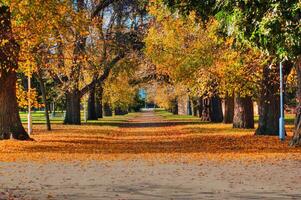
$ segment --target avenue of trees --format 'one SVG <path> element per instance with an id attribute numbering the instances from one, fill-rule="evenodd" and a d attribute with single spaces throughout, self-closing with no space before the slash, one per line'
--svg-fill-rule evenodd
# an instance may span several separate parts
<path id="1" fill-rule="evenodd" d="M 294 136 L 290 144 L 296 146 L 301 145 L 301 31 L 300 27 L 301 3 L 297 0 L 288 1 L 230 0 L 76 0 L 0 0 L 0 138 L 26 140 L 30 139 L 22 125 L 19 114 L 19 109 L 26 109 L 26 103 L 29 98 L 36 107 L 44 107 L 48 123 L 47 127 L 50 131 L 49 112 L 58 106 L 65 111 L 64 124 L 81 124 L 81 107 L 88 102 L 88 120 L 96 120 L 104 115 L 124 114 L 131 110 L 137 110 L 142 103 L 138 96 L 140 87 L 147 89 L 149 98 L 160 106 L 177 113 L 181 100 L 189 104 L 189 114 L 200 117 L 203 121 L 232 123 L 234 128 L 254 128 L 254 102 L 258 103 L 259 121 L 255 135 L 278 135 L 280 111 L 279 106 L 279 66 L 282 61 L 285 85 L 286 103 L 297 102 Z M 32 76 L 34 88 L 28 96 L 27 76 Z"/>

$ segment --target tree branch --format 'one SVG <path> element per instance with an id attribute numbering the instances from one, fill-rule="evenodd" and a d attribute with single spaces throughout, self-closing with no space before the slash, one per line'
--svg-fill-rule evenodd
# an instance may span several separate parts
<path id="1" fill-rule="evenodd" d="M 101 83 L 106 80 L 110 73 L 112 68 L 117 64 L 119 60 L 121 60 L 124 56 L 124 54 L 121 54 L 117 56 L 105 67 L 103 74 L 100 77 L 93 79 L 91 83 L 87 85 L 80 91 L 80 95 L 81 97 L 87 93 L 96 85 Z"/>
<path id="2" fill-rule="evenodd" d="M 115 2 L 121 1 L 119 0 L 102 0 L 95 8 L 92 14 L 92 18 L 96 17 L 100 11 L 101 11 L 107 7 L 111 4 Z"/>

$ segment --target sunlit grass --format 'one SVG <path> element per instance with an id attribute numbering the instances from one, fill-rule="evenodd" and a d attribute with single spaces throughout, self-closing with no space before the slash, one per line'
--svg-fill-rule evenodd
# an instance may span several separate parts
<path id="1" fill-rule="evenodd" d="M 133 117 L 137 115 L 137 113 L 130 113 L 125 115 L 105 116 L 104 118 L 100 118 L 97 120 L 89 120 L 86 122 L 84 118 L 84 114 L 82 110 L 81 115 L 81 121 L 83 124 L 88 123 L 93 123 L 93 124 L 97 123 L 101 124 L 102 123 L 113 123 L 126 122 L 128 118 Z M 45 124 L 46 122 L 45 115 L 44 111 L 34 111 L 36 112 L 32 112 L 32 120 L 33 124 Z M 50 119 L 51 123 L 56 124 L 62 124 L 64 120 L 64 113 L 62 112 L 57 112 L 53 118 L 51 114 L 50 115 Z M 22 123 L 27 123 L 28 117 L 28 113 L 24 112 L 20 112 L 20 115 Z"/>

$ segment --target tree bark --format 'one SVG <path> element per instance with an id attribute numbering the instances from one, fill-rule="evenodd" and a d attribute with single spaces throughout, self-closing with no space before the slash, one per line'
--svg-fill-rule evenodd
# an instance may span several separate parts
<path id="1" fill-rule="evenodd" d="M 37 74 L 37 78 L 39 82 L 40 88 L 42 95 L 43 102 L 45 106 L 45 110 L 46 126 L 48 131 L 51 131 L 51 124 L 49 114 L 49 107 L 50 107 L 48 102 L 47 99 L 46 90 L 44 81 L 42 77 L 42 73 L 40 69 L 36 70 L 38 71 Z"/>
<path id="2" fill-rule="evenodd" d="M 265 67 L 263 71 L 263 77 L 261 87 L 261 91 L 259 101 L 259 120 L 258 127 L 255 133 L 257 135 L 279 135 L 279 125 L 280 111 L 279 107 L 280 103 L 279 86 L 279 67 L 278 69 L 279 64 L 276 65 L 278 66 L 271 69 L 269 67 Z M 292 68 L 292 64 L 288 61 L 283 62 L 283 74 L 285 78 L 290 72 Z"/>
<path id="3" fill-rule="evenodd" d="M 95 92 L 95 87 L 94 87 L 90 90 L 89 94 L 88 103 L 88 120 L 97 120 L 98 118 L 96 114 L 96 107 L 95 94 L 96 90 Z"/>
<path id="4" fill-rule="evenodd" d="M 221 100 L 218 95 L 214 95 L 214 96 L 210 98 L 210 109 L 209 113 L 210 117 L 210 121 L 216 123 L 222 122 L 223 120 L 222 104 Z"/>
<path id="5" fill-rule="evenodd" d="M 103 90 L 102 86 L 98 86 L 100 87 L 97 87 L 97 89 L 95 101 L 95 106 L 96 114 L 97 118 L 103 118 L 103 109 L 102 102 Z"/>
<path id="6" fill-rule="evenodd" d="M 211 121 L 210 110 L 210 99 L 208 98 L 202 98 L 201 101 L 201 117 L 200 117 L 202 121 L 209 122 Z"/>
<path id="7" fill-rule="evenodd" d="M 240 128 L 249 129 L 254 128 L 254 118 L 253 103 L 251 97 L 240 97 L 240 95 L 235 95 L 234 100 L 234 111 L 233 124 L 233 128 Z"/>
<path id="8" fill-rule="evenodd" d="M 17 78 L 16 71 L 18 67 L 19 46 L 14 39 L 12 35 L 11 22 L 11 14 L 8 7 L 4 6 L 0 6 L 0 71 L 0 139 L 8 139 L 12 138 L 20 140 L 30 140 L 30 138 L 23 127 L 20 119 L 17 101 L 16 94 L 16 84 Z"/>
<path id="9" fill-rule="evenodd" d="M 112 116 L 113 112 L 112 114 L 112 110 L 109 104 L 107 103 L 105 103 L 103 107 L 103 115 L 106 116 Z"/>
<path id="10" fill-rule="evenodd" d="M 196 101 L 196 116 L 200 118 L 202 117 L 203 103 L 202 105 L 203 101 L 202 97 L 198 97 Z"/>
<path id="11" fill-rule="evenodd" d="M 223 123 L 228 124 L 233 123 L 234 111 L 234 96 L 229 96 L 227 95 L 224 102 L 224 116 Z"/>
<path id="12" fill-rule="evenodd" d="M 257 135 L 278 135 L 279 129 L 279 121 L 280 113 L 279 106 L 280 102 L 279 89 L 279 73 L 277 73 L 276 69 L 270 69 L 269 67 L 265 67 L 263 70 L 263 77 L 261 86 L 261 90 L 259 100 L 259 118 L 258 127 L 255 133 Z"/>
<path id="13" fill-rule="evenodd" d="M 296 62 L 295 66 L 297 73 L 297 80 L 298 84 L 297 95 L 296 94 L 298 105 L 296 110 L 296 114 L 294 126 L 294 134 L 292 139 L 290 142 L 290 146 L 301 146 L 301 56 L 299 56 Z"/>
<path id="14" fill-rule="evenodd" d="M 191 111 L 192 116 L 197 116 L 197 105 L 198 107 L 196 99 L 193 97 L 190 99 Z"/>
<path id="15" fill-rule="evenodd" d="M 124 115 L 128 114 L 128 111 L 119 107 L 118 107 L 116 108 L 115 109 L 115 115 Z"/>
<path id="16" fill-rule="evenodd" d="M 188 115 L 193 115 L 193 106 L 192 99 L 189 95 L 188 97 Z"/>
<path id="17" fill-rule="evenodd" d="M 175 100 L 172 100 L 171 105 L 171 112 L 175 115 L 179 114 L 178 113 L 178 103 L 177 99 L 173 99 Z"/>
<path id="18" fill-rule="evenodd" d="M 80 105 L 80 95 L 78 90 L 74 90 L 70 92 L 68 91 L 66 94 L 66 113 L 65 117 L 64 124 L 68 124 L 79 125 L 81 124 L 81 120 Z"/>

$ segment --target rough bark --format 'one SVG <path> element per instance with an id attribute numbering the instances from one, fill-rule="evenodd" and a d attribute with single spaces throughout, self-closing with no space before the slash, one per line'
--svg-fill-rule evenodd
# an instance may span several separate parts
<path id="1" fill-rule="evenodd" d="M 271 68 L 265 67 L 263 71 L 263 77 L 261 87 L 261 91 L 259 101 L 259 120 L 258 127 L 255 133 L 257 135 L 279 135 L 279 123 L 280 111 L 279 107 L 280 103 L 279 86 L 280 88 L 279 81 L 279 64 L 277 64 L 277 67 Z M 286 77 L 291 71 L 293 64 L 286 60 L 283 64 L 283 68 L 284 82 L 285 82 Z M 285 88 L 285 83 L 284 86 Z"/>
<path id="2" fill-rule="evenodd" d="M 191 108 L 191 115 L 196 116 L 197 116 L 197 102 L 195 98 L 191 98 L 190 102 Z"/>
<path id="3" fill-rule="evenodd" d="M 79 125 L 81 124 L 80 105 L 80 95 L 78 90 L 68 91 L 66 94 L 66 113 L 65 117 L 64 124 L 70 124 Z"/>
<path id="4" fill-rule="evenodd" d="M 51 124 L 49 114 L 49 102 L 47 100 L 46 89 L 44 81 L 42 77 L 42 73 L 40 69 L 36 70 L 38 71 L 37 74 L 37 78 L 39 82 L 40 88 L 42 95 L 42 99 L 45 106 L 45 110 L 46 126 L 48 131 L 51 131 Z"/>
<path id="5" fill-rule="evenodd" d="M 113 112 L 112 114 L 112 110 L 109 104 L 107 103 L 105 103 L 103 107 L 103 115 L 106 116 L 112 116 Z"/>
<path id="6" fill-rule="evenodd" d="M 189 97 L 188 98 L 188 115 L 193 115 L 193 104 L 191 99 L 193 98 Z"/>
<path id="7" fill-rule="evenodd" d="M 97 87 L 97 89 L 95 101 L 95 109 L 97 118 L 103 118 L 103 111 L 102 100 L 103 90 L 102 86 L 98 86 L 100 87 Z"/>
<path id="8" fill-rule="evenodd" d="M 200 117 L 202 121 L 210 122 L 211 121 L 210 114 L 210 99 L 208 98 L 202 98 L 201 103 L 201 115 Z"/>
<path id="9" fill-rule="evenodd" d="M 188 106 L 190 105 L 188 105 L 189 99 L 188 95 L 180 95 L 182 96 L 178 96 L 177 101 L 178 107 L 177 105 L 178 111 L 178 115 L 189 115 L 189 110 Z"/>
<path id="10" fill-rule="evenodd" d="M 95 94 L 96 90 L 95 92 L 95 87 L 94 87 L 90 90 L 89 94 L 88 103 L 88 120 L 97 120 L 98 118 L 96 114 L 96 107 Z"/>
<path id="11" fill-rule="evenodd" d="M 125 109 L 123 109 L 119 107 L 115 108 L 115 112 L 114 110 L 115 115 L 124 115 L 128 114 L 128 111 Z"/>
<path id="12" fill-rule="evenodd" d="M 225 100 L 224 101 L 224 116 L 223 123 L 228 124 L 233 123 L 234 111 L 234 97 L 233 95 L 231 96 L 226 96 Z"/>
<path id="13" fill-rule="evenodd" d="M 201 118 L 202 114 L 203 107 L 202 103 L 203 101 L 202 97 L 198 97 L 197 100 L 196 104 L 197 102 L 196 109 L 196 116 L 200 118 Z"/>
<path id="14" fill-rule="evenodd" d="M 294 134 L 292 140 L 290 141 L 290 145 L 293 146 L 301 146 L 301 56 L 299 56 L 295 64 L 295 67 L 297 72 L 297 76 L 298 86 L 297 93 L 296 98 L 297 96 L 298 105 L 296 111 L 295 123 L 293 124 L 295 125 L 294 130 Z"/>
<path id="15" fill-rule="evenodd" d="M 17 101 L 16 94 L 16 84 L 17 78 L 16 71 L 18 67 L 18 63 L 19 47 L 12 35 L 11 22 L 11 15 L 8 7 L 4 6 L 0 6 L 0 71 L 0 139 L 8 139 L 12 138 L 20 140 L 29 140 L 30 138 L 23 127 L 20 119 Z M 1 45 L 2 41 L 8 41 L 3 43 Z"/>
<path id="16" fill-rule="evenodd" d="M 221 100 L 218 95 L 216 95 L 210 98 L 210 109 L 209 113 L 211 122 L 218 123 L 223 121 L 223 119 L 222 104 Z"/>
<path id="17" fill-rule="evenodd" d="M 258 135 L 278 135 L 279 129 L 279 121 L 280 113 L 279 106 L 280 102 L 279 91 L 279 73 L 277 73 L 276 69 L 270 69 L 269 67 L 265 67 L 263 71 L 263 77 L 261 86 L 261 90 L 259 100 L 258 108 L 259 116 L 258 128 L 256 130 L 255 134 Z"/>
<path id="18" fill-rule="evenodd" d="M 254 128 L 254 118 L 253 103 L 251 97 L 242 97 L 239 95 L 235 95 L 234 100 L 234 111 L 233 124 L 233 128 L 240 128 L 249 129 Z"/>
<path id="19" fill-rule="evenodd" d="M 177 99 L 174 99 L 171 103 L 171 112 L 176 115 L 178 114 L 178 104 Z"/>

